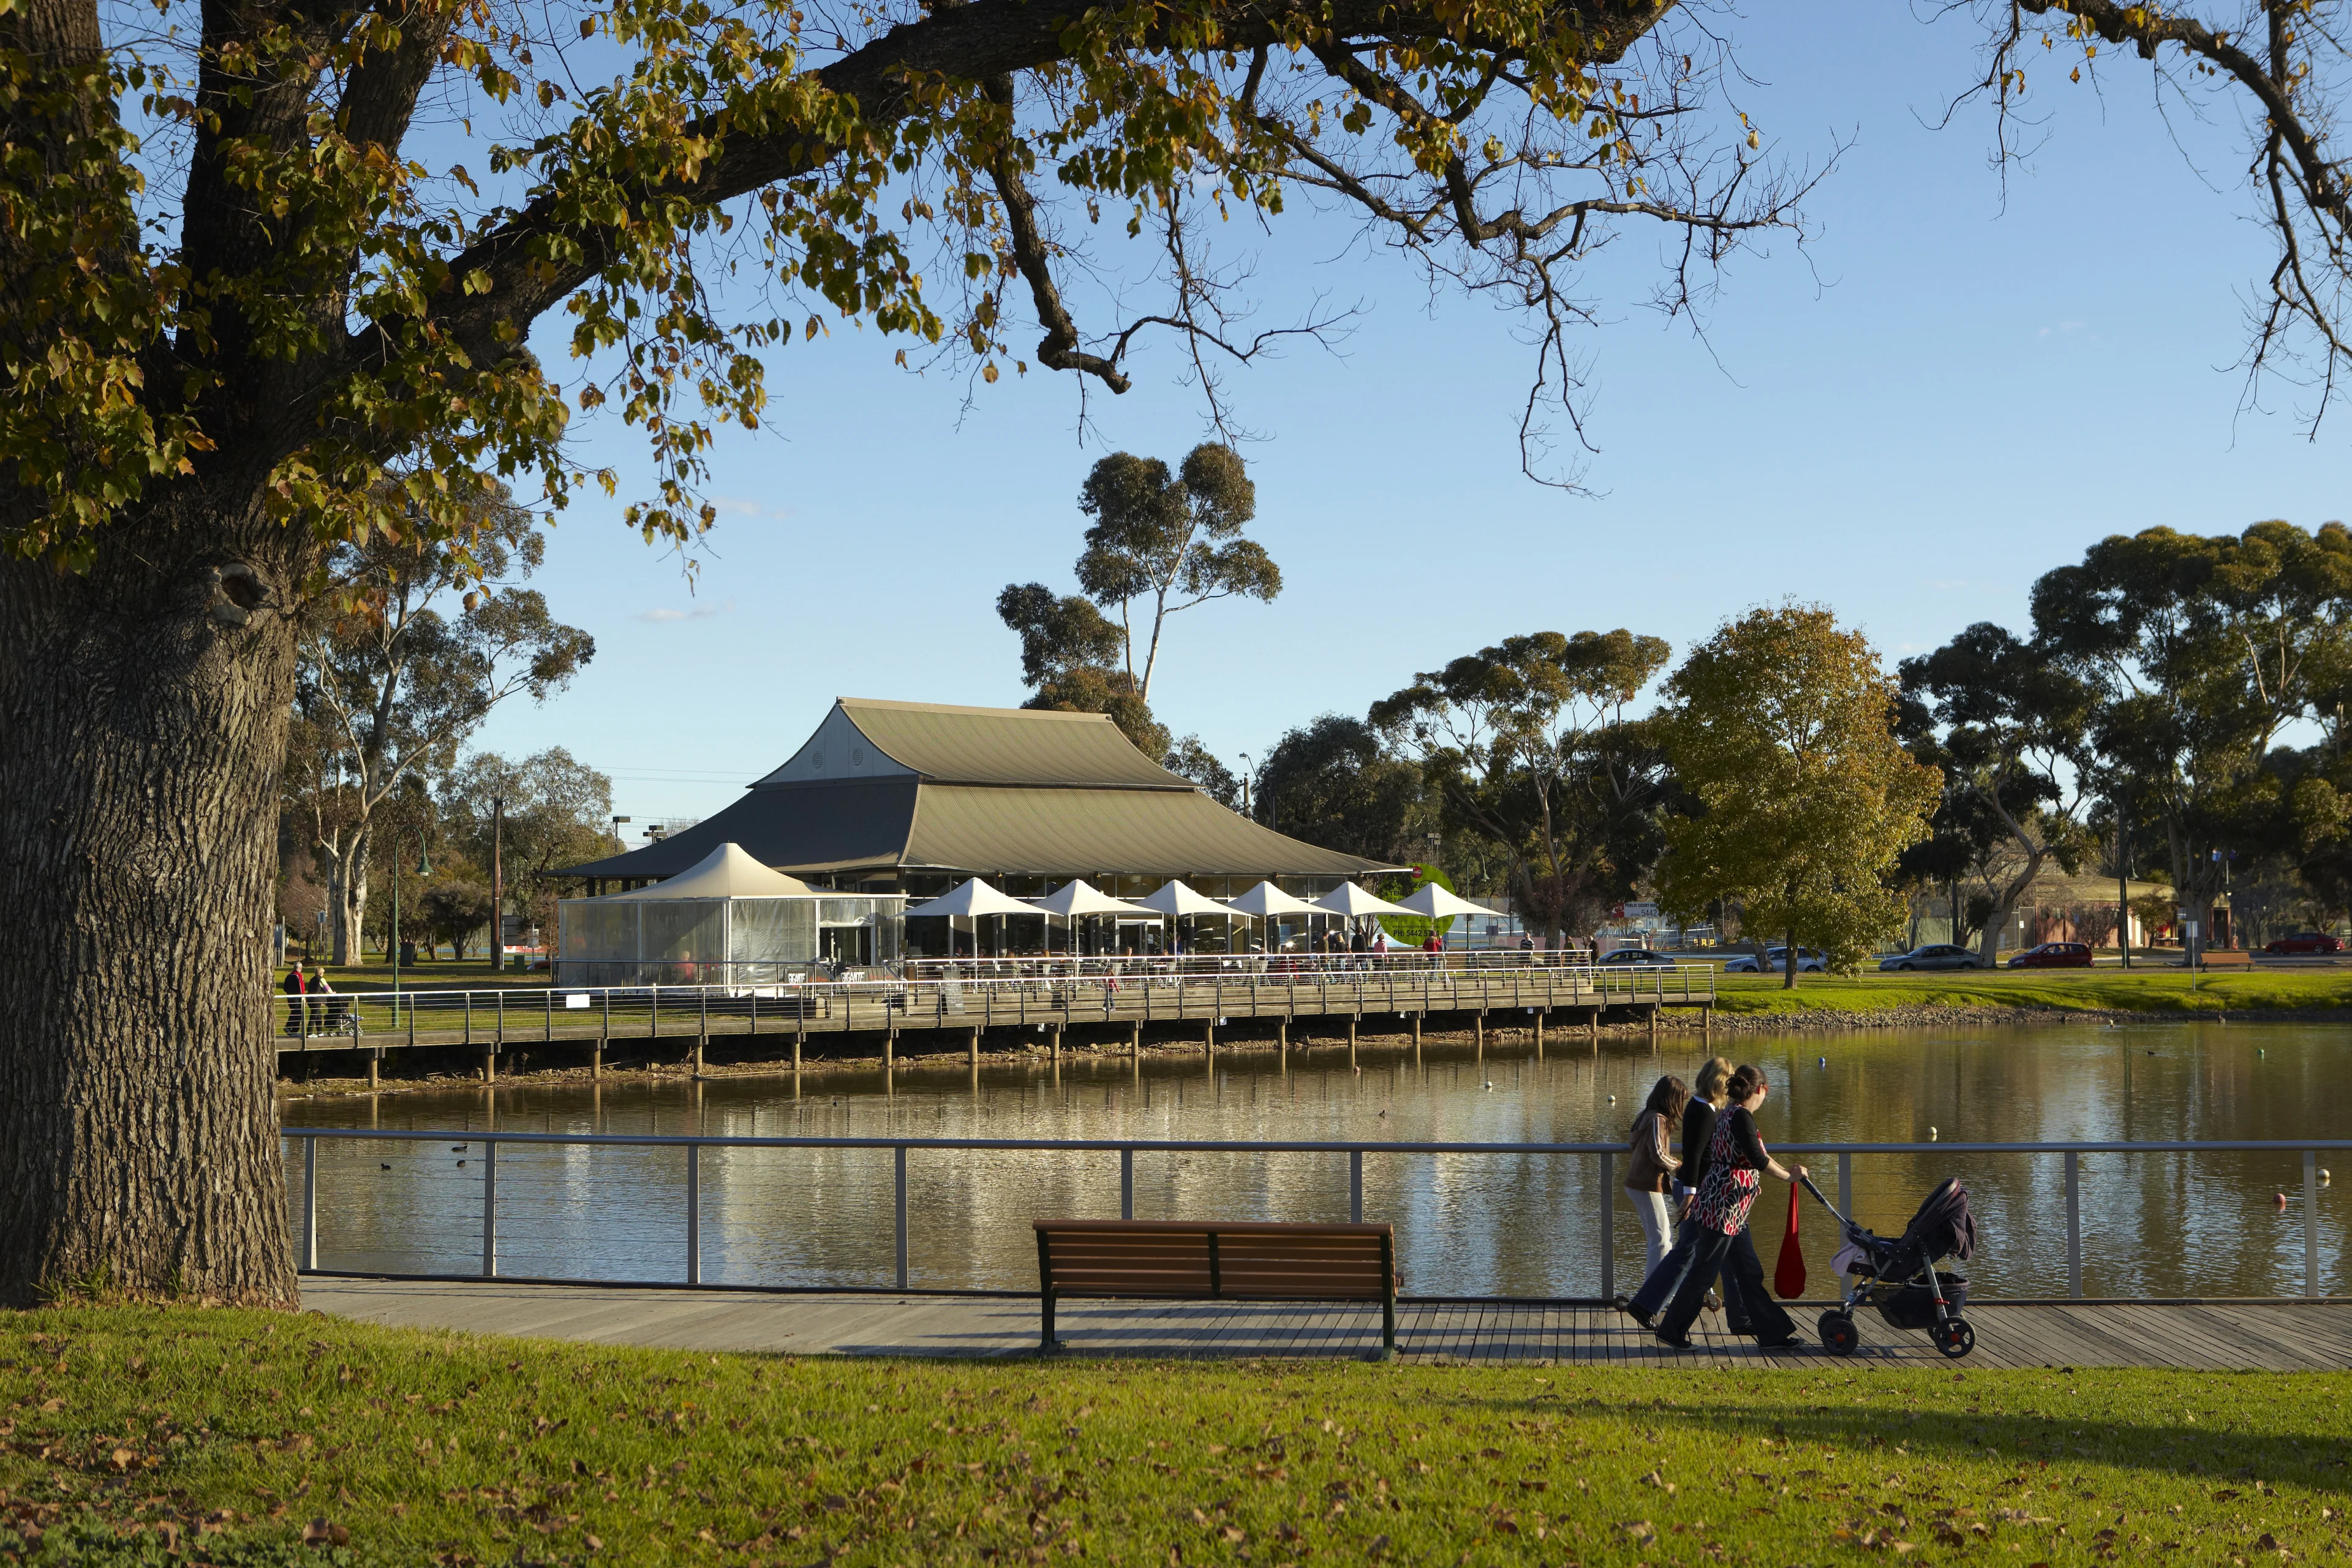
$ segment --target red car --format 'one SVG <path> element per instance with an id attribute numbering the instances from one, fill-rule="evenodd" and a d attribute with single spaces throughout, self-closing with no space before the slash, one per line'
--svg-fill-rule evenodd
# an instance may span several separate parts
<path id="1" fill-rule="evenodd" d="M 2092 967 L 2092 952 L 2086 943 L 2070 942 L 2044 942 L 2012 956 L 2006 963 L 2011 968 L 2043 967 Z"/>
<path id="2" fill-rule="evenodd" d="M 2333 935 L 2317 931 L 2302 931 L 2268 942 L 2263 951 L 2272 954 L 2334 954 L 2343 951 L 2344 943 Z"/>

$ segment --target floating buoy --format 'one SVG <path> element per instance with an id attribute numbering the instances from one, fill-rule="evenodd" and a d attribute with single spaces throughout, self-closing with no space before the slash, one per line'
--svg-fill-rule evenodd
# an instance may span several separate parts
<path id="1" fill-rule="evenodd" d="M 1613 1093 L 1607 1097 L 1608 1103 L 1614 1105 L 1617 1101 L 1617 1098 Z"/>
<path id="2" fill-rule="evenodd" d="M 1938 1140 L 1939 1136 L 1938 1129 L 1932 1124 L 1928 1130 L 1929 1141 L 1934 1142 Z"/>
<path id="3" fill-rule="evenodd" d="M 2266 1049 L 2258 1047 L 2257 1055 L 2258 1058 L 2266 1057 Z"/>
<path id="4" fill-rule="evenodd" d="M 1492 1091 L 1495 1087 L 1491 1080 L 1488 1080 L 1484 1083 L 1484 1089 L 1488 1091 Z M 1612 1095 L 1612 1100 L 1613 1104 L 1614 1098 Z"/>
<path id="5" fill-rule="evenodd" d="M 2322 1168 L 2316 1171 L 2317 1180 L 2323 1184 L 2327 1184 L 2332 1180 L 2328 1169 Z"/>
<path id="6" fill-rule="evenodd" d="M 2282 1192 L 2273 1194 L 2273 1202 L 2274 1207 L 2284 1209 L 2287 1205 L 2288 1200 L 2285 1194 Z"/>
<path id="7" fill-rule="evenodd" d="M 1826 1068 L 1826 1058 L 1824 1054 L 1817 1058 L 1817 1065 L 1822 1068 Z"/>

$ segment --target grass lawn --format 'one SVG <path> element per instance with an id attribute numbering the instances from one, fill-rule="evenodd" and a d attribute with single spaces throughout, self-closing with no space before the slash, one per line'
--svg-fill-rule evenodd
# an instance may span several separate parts
<path id="1" fill-rule="evenodd" d="M 80 1307 L 0 1316 L 0 1560 L 50 1563 L 1007 1563 L 1070 1561 L 1132 1564 L 1826 1563 L 1866 1553 L 1913 1562 L 2053 1564 L 2127 1559 L 2216 1564 L 2345 1561 L 2352 1375 L 1820 1369 L 1738 1373 L 1303 1363 L 965 1363 L 784 1359 L 584 1347 L 371 1329 L 324 1318 L 182 1309 Z"/>
<path id="2" fill-rule="evenodd" d="M 2195 1013 L 2352 1009 L 2352 969 L 2261 970 L 2200 973 L 2194 977 L 2180 969 L 2113 969 L 2061 971 L 1966 971 L 1937 973 L 1867 973 L 1853 978 L 1816 974 L 1801 975 L 1797 991 L 1784 991 L 1779 976 L 1724 975 L 1717 980 L 1721 1008 L 1727 1013 L 1768 1014 L 1822 1010 L 1873 1012 L 1923 1005 Z"/>
<path id="3" fill-rule="evenodd" d="M 487 954 L 478 951 L 460 963 L 446 958 L 401 965 L 400 984 L 403 991 L 519 989 L 543 990 L 551 984 L 547 972 L 521 973 L 510 970 L 494 974 L 488 970 Z M 385 991 L 391 989 L 391 964 L 380 957 L 365 964 L 327 965 L 327 976 L 339 992 L 354 993 Z M 273 990 L 286 978 L 285 965 L 272 970 Z"/>

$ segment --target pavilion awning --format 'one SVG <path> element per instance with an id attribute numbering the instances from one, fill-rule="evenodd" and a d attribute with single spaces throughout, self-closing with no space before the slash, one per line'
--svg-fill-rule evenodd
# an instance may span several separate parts
<path id="1" fill-rule="evenodd" d="M 1075 879 L 1046 897 L 1024 902 L 1022 912 L 1042 911 L 1055 919 L 1066 920 L 1102 915 L 1122 915 L 1155 920 L 1162 919 L 1162 910 L 1143 904 L 1128 902 L 1105 894 L 1081 879 Z"/>
<path id="2" fill-rule="evenodd" d="M 1196 890 L 1180 879 L 1170 881 L 1140 901 L 1144 905 L 1171 918 L 1183 918 L 1212 915 L 1231 916 L 1238 912 L 1228 905 Z"/>
<path id="3" fill-rule="evenodd" d="M 1315 903 L 1314 908 L 1322 912 L 1354 917 L 1382 915 L 1411 915 L 1418 912 L 1381 900 L 1353 883 L 1345 883 Z"/>
<path id="4" fill-rule="evenodd" d="M 1398 902 L 1398 907 L 1422 916 L 1433 919 L 1455 916 L 1493 916 L 1496 911 L 1460 898 L 1433 881 Z"/>
<path id="5" fill-rule="evenodd" d="M 993 915 L 1024 915 L 1035 912 L 1034 906 L 1002 892 L 979 878 L 967 879 L 947 894 L 905 910 L 907 918 L 946 918 L 958 919 Z"/>
<path id="6" fill-rule="evenodd" d="M 1290 915 L 1307 916 L 1322 914 L 1328 911 L 1284 891 L 1268 879 L 1262 881 L 1244 893 L 1227 901 L 1227 907 L 1235 912 L 1259 919 Z"/>

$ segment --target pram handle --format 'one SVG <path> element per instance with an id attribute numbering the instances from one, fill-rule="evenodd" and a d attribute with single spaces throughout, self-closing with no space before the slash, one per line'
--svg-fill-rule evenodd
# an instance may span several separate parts
<path id="1" fill-rule="evenodd" d="M 1839 1219 L 1842 1226 L 1851 1226 L 1851 1221 L 1838 1210 L 1815 1184 L 1809 1174 L 1801 1174 L 1798 1178 L 1801 1184 L 1809 1192 L 1835 1217 Z"/>

